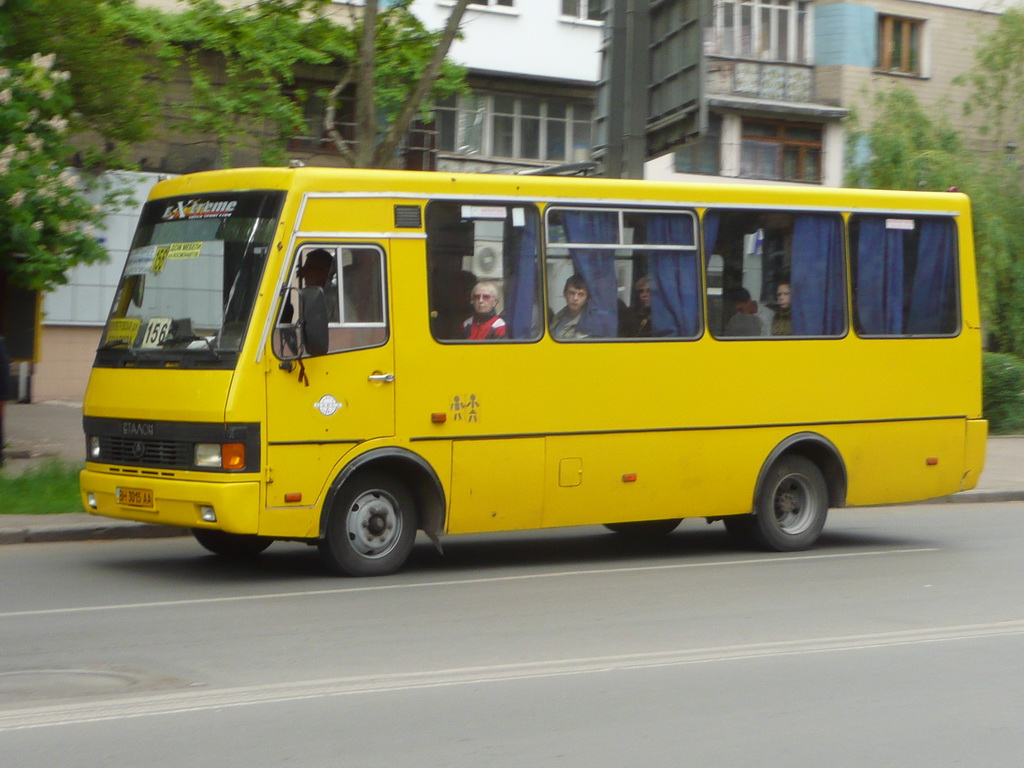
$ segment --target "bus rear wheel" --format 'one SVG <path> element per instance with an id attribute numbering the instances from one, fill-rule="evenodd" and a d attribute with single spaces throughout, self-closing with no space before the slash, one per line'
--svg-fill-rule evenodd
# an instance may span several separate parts
<path id="1" fill-rule="evenodd" d="M 672 519 L 645 521 L 636 521 L 604 524 L 607 529 L 620 535 L 636 539 L 658 538 L 670 534 L 677 528 L 682 519 L 678 519 Z"/>
<path id="2" fill-rule="evenodd" d="M 377 576 L 393 573 L 404 563 L 411 551 L 415 539 L 417 518 L 414 499 L 406 487 L 382 473 L 368 472 L 353 479 L 341 491 L 328 517 L 325 536 L 318 544 L 321 555 L 327 565 L 336 572 L 351 576 Z"/>
<path id="3" fill-rule="evenodd" d="M 192 534 L 199 544 L 212 553 L 231 559 L 243 559 L 254 557 L 262 552 L 274 542 L 272 538 L 253 535 L 227 533 L 219 530 L 192 528 Z"/>
<path id="4" fill-rule="evenodd" d="M 748 525 L 748 532 L 757 546 L 774 551 L 783 552 L 804 550 L 813 546 L 819 537 L 826 521 L 828 509 L 828 494 L 827 485 L 821 472 L 813 462 L 803 456 L 793 455 L 780 458 L 766 475 L 756 501 L 755 515 Z"/>

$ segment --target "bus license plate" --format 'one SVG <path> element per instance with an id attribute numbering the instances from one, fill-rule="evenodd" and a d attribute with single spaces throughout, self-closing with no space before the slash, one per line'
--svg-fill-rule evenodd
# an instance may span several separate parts
<path id="1" fill-rule="evenodd" d="M 153 491 L 146 489 L 124 488 L 120 486 L 117 490 L 117 495 L 118 503 L 128 506 L 150 508 L 154 507 Z"/>

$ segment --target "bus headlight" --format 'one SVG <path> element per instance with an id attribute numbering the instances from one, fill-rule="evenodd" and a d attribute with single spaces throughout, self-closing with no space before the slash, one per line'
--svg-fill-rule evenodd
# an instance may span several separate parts
<path id="1" fill-rule="evenodd" d="M 101 458 L 100 438 L 96 436 L 90 436 L 88 443 L 88 457 L 90 460 L 97 461 Z"/>
<path id="2" fill-rule="evenodd" d="M 204 467 L 221 468 L 221 448 L 220 444 L 208 443 L 197 443 L 195 447 L 194 456 L 194 462 L 196 466 Z"/>
<path id="3" fill-rule="evenodd" d="M 222 444 L 208 443 L 197 443 L 194 452 L 194 464 L 199 467 L 221 468 L 231 470 L 245 469 L 245 445 L 241 443 L 226 443 Z"/>

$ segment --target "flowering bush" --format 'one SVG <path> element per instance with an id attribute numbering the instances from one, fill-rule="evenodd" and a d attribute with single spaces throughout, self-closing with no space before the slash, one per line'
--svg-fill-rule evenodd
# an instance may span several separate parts
<path id="1" fill-rule="evenodd" d="M 85 180 L 68 167 L 74 151 L 66 137 L 67 121 L 64 117 L 71 103 L 67 85 L 68 73 L 54 70 L 54 55 L 35 54 L 28 60 L 0 69 L 0 269 L 12 284 L 31 290 L 45 289 L 65 282 L 64 272 L 75 264 L 92 262 L 106 258 L 105 250 L 95 235 L 95 228 L 102 218 L 101 210 L 84 197 Z"/>

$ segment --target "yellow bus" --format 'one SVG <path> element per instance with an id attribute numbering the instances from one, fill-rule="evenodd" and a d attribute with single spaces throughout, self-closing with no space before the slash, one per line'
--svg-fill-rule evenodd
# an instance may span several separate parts
<path id="1" fill-rule="evenodd" d="M 349 575 L 381 575 L 400 568 L 420 530 L 439 548 L 443 535 L 590 525 L 633 536 L 662 536 L 688 516 L 722 522 L 738 541 L 777 551 L 803 550 L 817 541 L 829 508 L 929 499 L 974 487 L 982 470 L 987 424 L 981 417 L 980 328 L 969 200 L 961 194 L 889 192 L 797 186 L 660 183 L 616 180 L 298 168 L 225 170 L 184 176 L 158 183 L 145 205 L 96 357 L 83 407 L 88 459 L 81 477 L 82 503 L 93 514 L 187 527 L 206 549 L 227 556 L 253 555 L 277 539 L 315 543 L 331 569 Z"/>

